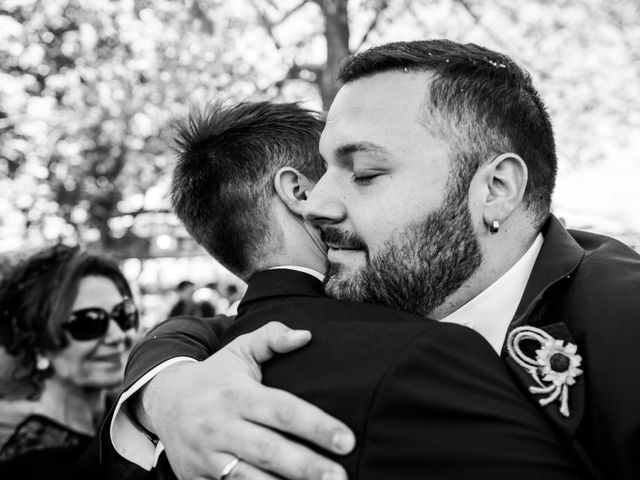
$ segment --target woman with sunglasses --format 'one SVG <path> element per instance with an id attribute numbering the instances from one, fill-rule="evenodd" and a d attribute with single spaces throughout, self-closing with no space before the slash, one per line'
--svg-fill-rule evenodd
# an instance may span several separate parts
<path id="1" fill-rule="evenodd" d="M 0 343 L 13 362 L 11 389 L 0 390 L 0 463 L 30 452 L 52 449 L 81 452 L 97 434 L 107 406 L 107 393 L 120 385 L 127 357 L 138 327 L 138 315 L 129 285 L 115 263 L 101 256 L 90 254 L 75 248 L 58 245 L 32 255 L 14 267 L 0 284 Z"/>

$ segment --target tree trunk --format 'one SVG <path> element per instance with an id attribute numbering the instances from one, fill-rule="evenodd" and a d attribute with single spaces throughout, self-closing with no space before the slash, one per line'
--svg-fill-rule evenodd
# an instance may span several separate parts
<path id="1" fill-rule="evenodd" d="M 327 57 L 326 66 L 320 74 L 318 82 L 323 104 L 323 110 L 328 110 L 334 98 L 337 91 L 336 79 L 341 61 L 350 54 L 349 43 L 349 29 L 347 7 L 347 0 L 314 0 L 319 5 L 325 19 L 325 30 L 324 34 L 327 46 Z"/>

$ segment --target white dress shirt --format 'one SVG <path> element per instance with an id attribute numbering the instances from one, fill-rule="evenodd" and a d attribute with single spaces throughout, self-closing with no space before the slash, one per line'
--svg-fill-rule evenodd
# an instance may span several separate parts
<path id="1" fill-rule="evenodd" d="M 487 340 L 498 354 L 500 354 L 504 343 L 508 327 L 514 316 L 543 243 L 543 236 L 539 233 L 533 243 L 520 260 L 491 285 L 467 303 L 440 321 L 454 323 L 466 326 L 475 330 Z"/>
<path id="2" fill-rule="evenodd" d="M 313 269 L 307 267 L 291 265 L 287 265 L 283 266 L 278 266 L 270 268 L 268 270 L 285 269 L 297 271 L 308 274 L 316 278 L 322 282 L 324 279 L 324 275 L 317 271 Z"/>
<path id="3" fill-rule="evenodd" d="M 474 329 L 486 339 L 499 355 L 505 339 L 507 328 L 513 317 L 522 296 L 543 242 L 543 235 L 539 233 L 530 248 L 510 269 L 491 285 L 470 301 L 440 321 L 455 323 Z M 122 407 L 123 403 L 161 371 L 169 366 L 182 361 L 196 361 L 187 357 L 176 357 L 156 366 L 122 394 L 117 404 L 110 428 L 111 441 L 117 452 L 125 458 L 149 471 L 155 464 L 164 447 L 160 441 L 156 446 L 149 438 L 146 433 L 130 420 Z M 324 277 L 321 273 L 305 267 L 288 265 L 275 267 L 271 269 L 289 269 L 309 274 L 322 281 Z"/>

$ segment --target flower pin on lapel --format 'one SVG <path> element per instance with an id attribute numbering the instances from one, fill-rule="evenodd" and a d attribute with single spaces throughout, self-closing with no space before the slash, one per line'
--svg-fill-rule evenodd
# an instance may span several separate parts
<path id="1" fill-rule="evenodd" d="M 541 329 L 529 326 L 521 326 L 512 330 L 507 339 L 507 350 L 512 359 L 527 371 L 538 385 L 529 387 L 529 391 L 534 394 L 547 396 L 538 400 L 540 406 L 545 406 L 558 399 L 560 403 L 560 413 L 566 417 L 570 415 L 568 404 L 569 386 L 574 385 L 578 376 L 582 374 L 580 367 L 582 359 L 577 353 L 577 347 L 573 344 L 553 337 Z M 522 351 L 522 341 L 532 340 L 540 343 L 540 348 L 535 351 L 535 359 Z"/>

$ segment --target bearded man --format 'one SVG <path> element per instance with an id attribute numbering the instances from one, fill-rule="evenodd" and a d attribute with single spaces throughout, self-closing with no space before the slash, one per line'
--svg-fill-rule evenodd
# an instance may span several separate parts
<path id="1" fill-rule="evenodd" d="M 323 230 L 330 264 L 325 291 L 338 298 L 374 303 L 473 328 L 485 338 L 509 368 L 516 384 L 580 458 L 606 478 L 639 478 L 640 462 L 636 454 L 640 449 L 640 379 L 619 372 L 640 360 L 634 339 L 639 338 L 640 299 L 640 257 L 614 239 L 581 232 L 567 232 L 549 212 L 556 171 L 555 148 L 550 120 L 529 76 L 505 56 L 477 46 L 443 41 L 388 43 L 348 58 L 340 73 L 341 88 L 329 112 L 319 148 L 328 168 L 308 197 L 304 216 Z M 182 362 L 158 374 L 135 399 L 140 420 L 149 430 L 166 432 L 171 445 L 212 445 L 204 454 L 183 456 L 202 474 L 229 478 L 233 476 L 211 470 L 211 459 L 221 452 L 240 458 L 245 469 L 230 472 L 238 478 L 324 478 L 323 473 L 336 475 L 335 464 L 273 430 L 283 431 L 338 454 L 344 454 L 353 439 L 340 423 L 330 419 L 298 399 L 283 398 L 251 381 L 259 377 L 230 365 L 224 349 L 206 361 L 212 380 L 201 386 L 212 414 L 195 424 L 176 412 L 202 403 L 199 398 L 180 398 L 170 389 L 173 382 L 186 385 L 202 381 L 193 366 Z M 219 339 L 202 335 L 200 341 L 214 345 Z M 230 400 L 243 398 L 239 406 Z"/>

